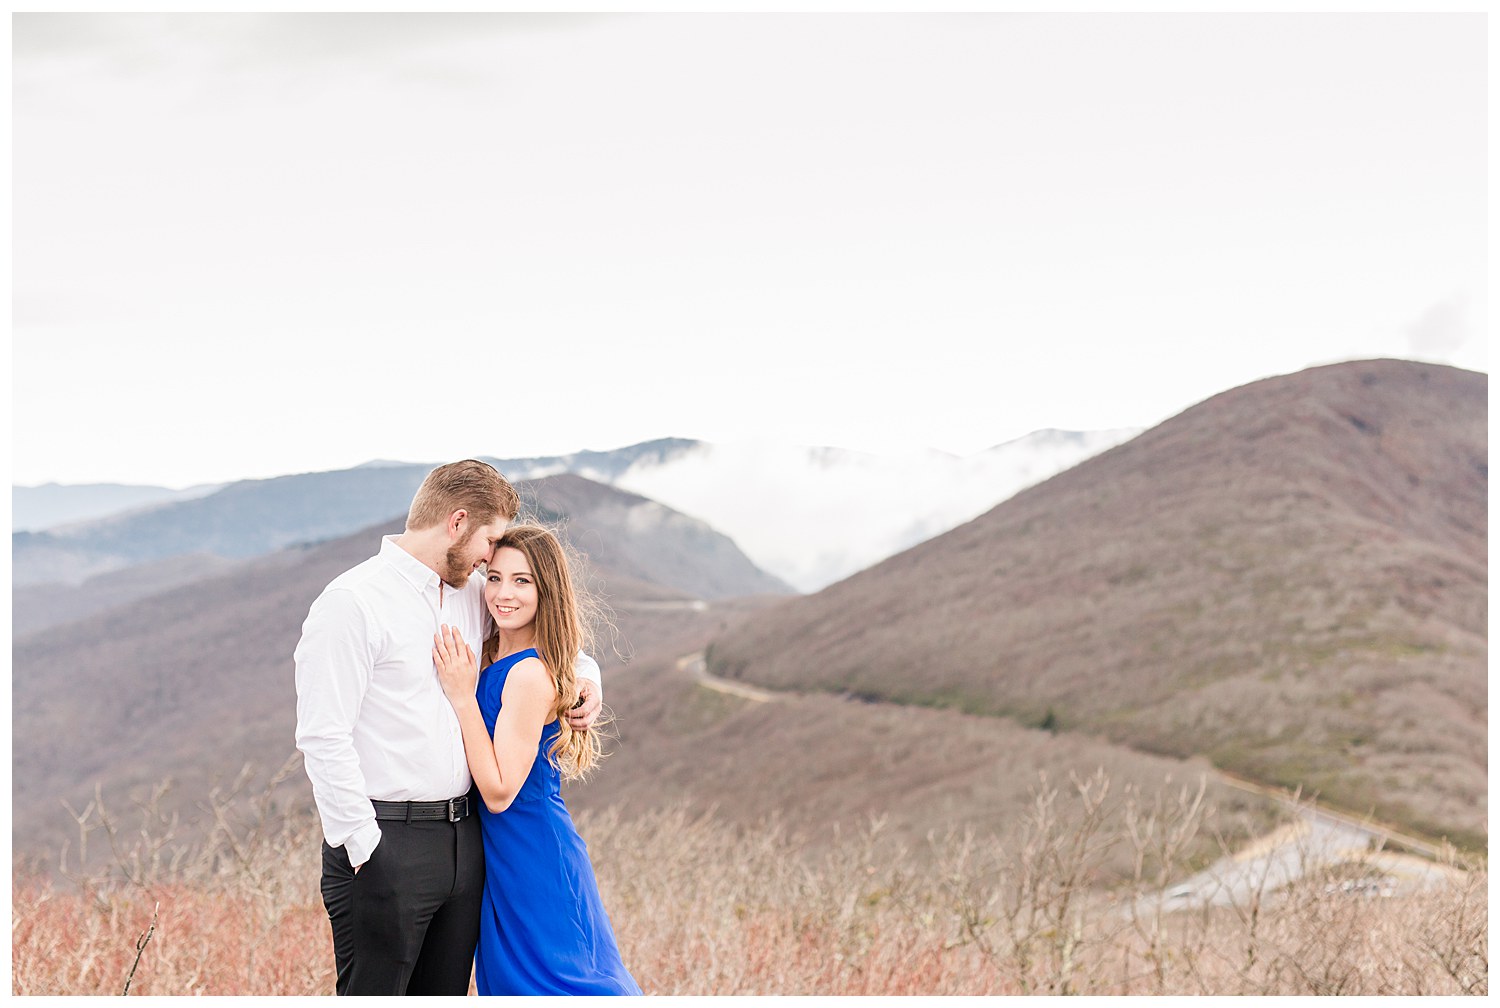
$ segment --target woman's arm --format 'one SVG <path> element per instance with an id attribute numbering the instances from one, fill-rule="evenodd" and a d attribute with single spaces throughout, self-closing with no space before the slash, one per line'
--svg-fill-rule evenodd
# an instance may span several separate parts
<path id="1" fill-rule="evenodd" d="M 474 654 L 455 629 L 445 624 L 435 637 L 434 660 L 445 693 L 458 717 L 470 772 L 489 811 L 499 813 L 509 806 L 525 781 L 536 758 L 543 728 L 554 718 L 556 688 L 543 663 L 537 658 L 525 658 L 510 669 L 503 691 L 493 739 L 486 728 L 475 694 L 478 672 Z"/>

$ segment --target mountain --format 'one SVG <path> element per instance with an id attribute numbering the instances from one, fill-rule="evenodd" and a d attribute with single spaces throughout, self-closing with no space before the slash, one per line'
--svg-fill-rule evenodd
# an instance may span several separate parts
<path id="1" fill-rule="evenodd" d="M 396 468 L 366 468 L 234 482 L 203 498 L 172 502 L 43 532 L 13 534 L 12 572 L 13 584 L 78 583 L 88 577 L 142 563 L 199 553 L 236 560 L 263 555 L 288 546 L 341 536 L 405 512 L 411 497 L 431 467 L 407 466 Z"/>
<path id="2" fill-rule="evenodd" d="M 1146 796 L 1198 780 L 1205 764 L 1128 751 L 1099 739 L 1030 728 L 998 719 L 820 696 L 785 695 L 768 704 L 725 694 L 700 682 L 680 659 L 777 598 L 763 596 L 705 602 L 590 558 L 592 578 L 609 595 L 613 622 L 591 648 L 605 670 L 612 753 L 589 783 L 569 786 L 568 803 L 578 810 L 612 810 L 624 815 L 678 807 L 758 830 L 770 816 L 796 835 L 827 845 L 879 818 L 885 834 L 924 856 L 927 833 L 966 826 L 1004 834 L 1017 828 L 1041 772 L 1060 784 L 1106 765 L 1117 788 L 1133 786 Z M 206 827 L 210 791 L 228 786 L 247 763 L 259 769 L 251 794 L 293 753 L 294 698 L 291 655 L 309 604 L 327 581 L 374 551 L 379 535 L 400 530 L 399 517 L 349 537 L 286 549 L 16 642 L 13 672 L 12 840 L 15 857 L 56 866 L 58 848 L 71 840 L 70 864 L 78 856 L 77 829 L 69 809 L 85 810 L 98 789 L 118 828 L 131 837 L 153 787 L 170 781 L 155 807 L 180 821 L 170 830 L 177 841 L 192 839 Z M 1210 781 L 1209 797 L 1223 812 L 1217 821 L 1233 837 L 1266 825 L 1260 803 Z M 313 806 L 306 777 L 296 765 L 276 790 L 276 808 L 308 814 Z M 629 540 L 631 528 L 606 529 L 568 514 L 567 531 Z M 102 836 L 90 839 L 92 857 L 111 857 Z M 559 506 L 542 481 L 531 499 Z"/>
<path id="3" fill-rule="evenodd" d="M 1487 375 L 1434 365 L 1380 359 L 1333 365 L 1260 381 L 1219 394 L 1129 441 L 1016 495 L 977 518 L 819 592 L 770 606 L 714 639 L 709 658 L 713 674 L 764 686 L 955 709 L 1100 736 L 1137 750 L 1183 757 L 1203 754 L 1219 767 L 1265 782 L 1297 786 L 1337 805 L 1481 847 L 1487 835 Z"/>
<path id="4" fill-rule="evenodd" d="M 191 554 L 137 565 L 96 575 L 78 584 L 28 585 L 12 593 L 12 635 L 18 638 L 38 630 L 80 620 L 93 614 L 117 607 L 130 600 L 144 597 L 221 573 L 236 565 L 235 561 L 207 554 Z"/>
<path id="5" fill-rule="evenodd" d="M 12 531 L 36 531 L 105 517 L 127 511 L 172 501 L 204 496 L 218 489 L 218 485 L 202 485 L 180 490 L 156 486 L 103 483 L 64 485 L 50 483 L 38 486 L 12 486 Z"/>
<path id="6" fill-rule="evenodd" d="M 887 458 L 836 449 L 774 446 L 718 446 L 680 439 L 665 439 L 608 451 L 520 459 L 490 459 L 514 481 L 570 472 L 637 493 L 704 522 L 729 536 L 759 567 L 799 590 L 813 590 L 971 517 L 1020 489 L 1128 437 L 1131 431 L 1072 432 L 1042 431 L 964 459 L 935 452 Z M 258 556 L 290 545 L 341 536 L 402 511 L 433 464 L 378 461 L 347 470 L 236 482 L 195 500 L 178 500 L 97 520 L 13 534 L 12 584 L 80 583 L 105 572 L 194 553 L 235 559 Z"/>
<path id="7" fill-rule="evenodd" d="M 644 498 L 576 476 L 562 475 L 518 483 L 524 516 L 569 526 L 594 562 L 615 571 L 638 571 L 640 579 L 617 573 L 612 588 L 627 583 L 638 598 L 649 586 L 666 587 L 681 597 L 712 598 L 763 593 L 786 594 L 789 586 L 755 567 L 725 536 L 695 520 Z M 62 582 L 28 585 L 12 594 L 13 633 L 18 636 L 65 623 L 225 571 L 237 562 L 220 556 L 202 553 L 168 557 L 98 573 L 77 585 Z M 618 534 L 628 526 L 630 535 Z M 400 519 L 392 519 L 400 532 Z"/>
<path id="8" fill-rule="evenodd" d="M 172 776 L 179 785 L 173 809 L 189 816 L 217 776 L 229 781 L 246 761 L 272 770 L 292 754 L 294 703 L 291 657 L 309 606 L 328 581 L 378 551 L 380 535 L 401 532 L 404 513 L 349 536 L 297 547 L 180 577 L 170 588 L 15 638 L 12 657 L 13 835 L 18 849 L 54 846 L 67 837 L 66 801 L 79 810 L 88 803 L 95 783 L 118 797 Z M 630 494 L 570 475 L 519 483 L 518 489 L 535 514 L 561 522 L 565 538 L 584 555 L 585 577 L 619 615 L 614 634 L 606 627 L 594 651 L 606 667 L 637 650 L 644 639 L 670 638 L 685 619 L 703 621 L 697 588 L 744 583 L 744 594 L 787 589 L 756 569 L 723 538 L 697 522 Z"/>
<path id="9" fill-rule="evenodd" d="M 838 449 L 759 444 L 677 443 L 669 454 L 642 456 L 626 466 L 596 473 L 585 459 L 576 462 L 578 472 L 636 492 L 703 520 L 729 535 L 752 560 L 804 592 L 818 589 L 972 518 L 1006 498 L 1136 434 L 1134 429 L 1082 432 L 1042 430 L 964 458 L 934 451 L 877 455 Z"/>
<path id="10" fill-rule="evenodd" d="M 1013 829 L 1042 770 L 1060 783 L 1108 765 L 1118 785 L 1132 784 L 1149 796 L 1169 779 L 1195 781 L 1203 764 L 1131 752 L 1106 743 L 953 712 L 790 695 L 768 704 L 726 695 L 701 684 L 679 659 L 778 598 L 773 594 L 705 601 L 667 582 L 680 574 L 668 560 L 700 549 L 701 525 L 621 491 L 565 474 L 519 485 L 528 512 L 559 523 L 575 549 L 587 551 L 585 578 L 607 597 L 610 618 L 591 649 L 604 667 L 614 753 L 588 784 L 569 788 L 574 807 L 632 812 L 683 806 L 755 829 L 770 814 L 798 832 L 833 843 L 835 825 L 857 830 L 879 815 L 893 836 L 920 849 L 929 830 L 972 824 L 987 830 Z M 397 515 L 356 534 L 209 569 L 165 571 L 166 589 L 15 639 L 12 682 L 12 837 L 15 856 L 54 865 L 64 842 L 79 852 L 73 810 L 85 810 L 98 790 L 120 829 L 133 833 L 139 812 L 131 806 L 164 781 L 171 784 L 156 804 L 163 815 L 181 817 L 172 833 L 181 841 L 204 830 L 210 791 L 228 786 L 247 763 L 260 769 L 258 787 L 293 753 L 294 697 L 291 656 L 309 605 L 329 579 L 375 552 L 380 535 L 401 530 Z M 1265 819 L 1254 803 L 1215 784 L 1209 789 L 1236 834 Z M 277 789 L 278 808 L 311 811 L 310 786 L 296 766 Z M 93 837 L 93 856 L 110 856 L 100 837 Z M 709 557 L 723 546 L 710 540 Z"/>
<path id="11" fill-rule="evenodd" d="M 631 572 L 649 582 L 670 585 L 696 598 L 713 599 L 758 594 L 788 594 L 790 587 L 756 567 L 729 538 L 695 518 L 691 518 L 657 502 L 571 474 L 560 474 L 523 484 L 523 515 L 529 513 L 551 524 L 565 519 L 572 538 L 598 563 L 615 570 Z M 629 535 L 618 534 L 628 528 Z"/>

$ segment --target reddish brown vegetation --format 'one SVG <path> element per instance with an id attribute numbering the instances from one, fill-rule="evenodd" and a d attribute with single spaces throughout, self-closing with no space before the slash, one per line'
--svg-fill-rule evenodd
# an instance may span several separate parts
<path id="1" fill-rule="evenodd" d="M 1183 865 L 1161 861 L 1188 848 L 1211 816 L 1189 795 L 1174 805 L 1127 800 L 1107 812 L 1108 780 L 1098 775 L 1063 792 L 1041 785 L 1018 838 L 1008 844 L 962 832 L 932 837 L 926 858 L 885 840 L 878 823 L 816 855 L 772 821 L 748 831 L 678 809 L 626 820 L 613 813 L 580 818 L 626 961 L 647 993 L 796 995 L 1173 994 L 1483 994 L 1487 992 L 1487 876 L 1480 866 L 1451 874 L 1451 885 L 1392 898 L 1353 897 L 1329 881 L 1359 870 L 1316 874 L 1285 890 L 1260 893 L 1250 906 L 1172 912 L 1140 909 L 1135 897 L 1158 892 L 1161 878 L 1181 877 Z M 130 987 L 137 994 L 329 994 L 333 985 L 330 939 L 317 892 L 317 831 L 304 825 L 261 822 L 237 829 L 226 822 L 211 846 L 196 850 L 167 875 L 145 847 L 120 848 L 109 872 L 63 883 L 20 874 L 13 885 L 13 994 L 118 994 L 157 903 L 161 921 Z M 1111 883 L 1102 871 L 1120 845 L 1134 851 L 1135 872 Z"/>

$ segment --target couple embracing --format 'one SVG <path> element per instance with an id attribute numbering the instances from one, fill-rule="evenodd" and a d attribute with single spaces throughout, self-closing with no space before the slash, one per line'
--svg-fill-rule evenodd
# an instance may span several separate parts
<path id="1" fill-rule="evenodd" d="M 469 459 L 434 469 L 415 494 L 403 534 L 384 538 L 379 553 L 334 579 L 311 606 L 296 653 L 297 738 L 324 830 L 322 893 L 331 924 L 339 994 L 466 994 L 472 969 L 479 994 L 641 994 L 622 963 L 586 851 L 559 793 L 560 780 L 583 776 L 601 756 L 594 726 L 603 699 L 598 666 L 583 650 L 585 637 L 567 557 L 553 532 L 537 526 L 510 526 L 520 507 L 515 490 L 491 465 Z"/>

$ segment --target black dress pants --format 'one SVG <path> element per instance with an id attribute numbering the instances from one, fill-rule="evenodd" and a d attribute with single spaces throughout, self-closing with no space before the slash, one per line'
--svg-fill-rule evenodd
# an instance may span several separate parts
<path id="1" fill-rule="evenodd" d="M 321 891 L 331 924 L 337 973 L 336 992 L 340 995 L 467 995 L 477 941 L 484 880 L 483 843 L 477 814 L 456 822 L 379 820 L 382 837 L 371 857 L 355 874 L 345 849 L 322 844 L 323 868 Z"/>

